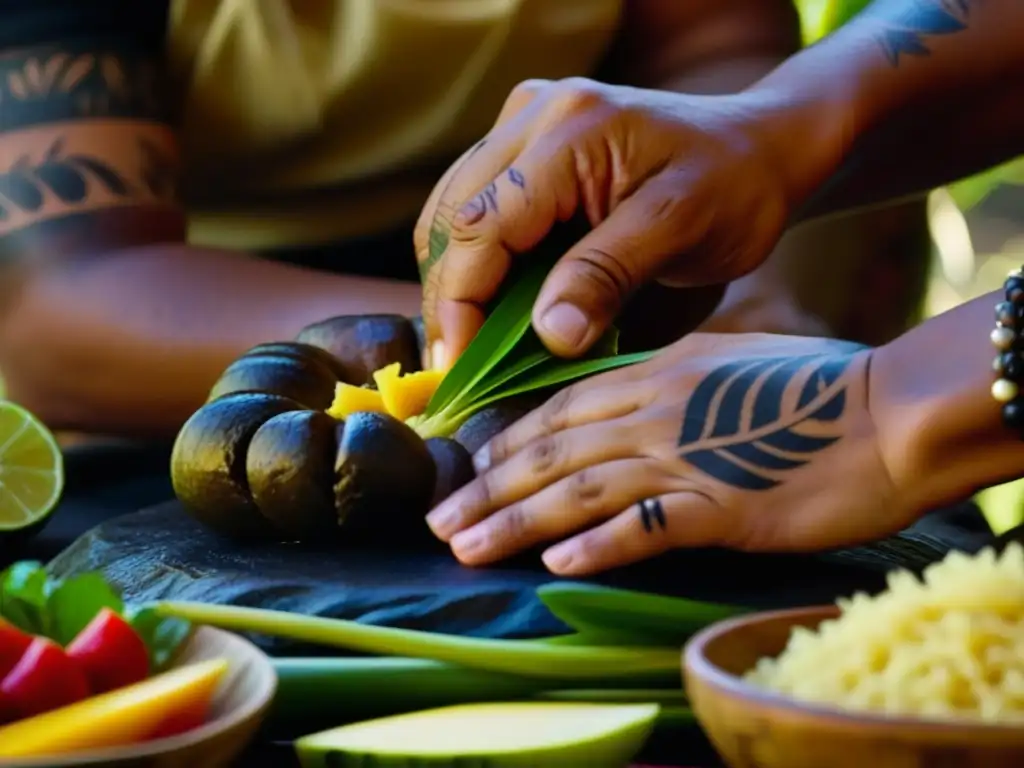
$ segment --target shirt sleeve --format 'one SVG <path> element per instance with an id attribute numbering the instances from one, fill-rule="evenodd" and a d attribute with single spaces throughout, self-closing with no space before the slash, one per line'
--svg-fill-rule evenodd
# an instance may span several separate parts
<path id="1" fill-rule="evenodd" d="M 119 49 L 150 53 L 162 49 L 167 30 L 170 0 L 0 0 L 0 51 L 60 43 L 71 43 L 116 45 Z"/>

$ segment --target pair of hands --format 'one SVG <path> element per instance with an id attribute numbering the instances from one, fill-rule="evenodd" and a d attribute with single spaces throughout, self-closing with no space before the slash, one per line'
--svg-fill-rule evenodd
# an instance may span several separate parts
<path id="1" fill-rule="evenodd" d="M 594 378 L 564 391 L 486 446 L 474 459 L 481 476 L 430 513 L 430 527 L 467 564 L 488 564 L 530 547 L 566 539 L 543 554 L 550 571 L 577 576 L 643 559 L 673 547 L 721 545 L 745 549 L 787 550 L 828 546 L 880 535 L 900 526 L 901 514 L 858 515 L 867 506 L 887 505 L 888 478 L 866 403 L 868 352 L 820 339 L 728 334 L 753 331 L 813 335 L 823 328 L 784 300 L 722 306 L 701 328 L 647 363 Z M 583 211 L 593 229 L 563 256 L 548 278 L 533 309 L 533 327 L 554 354 L 580 356 L 607 329 L 630 296 L 648 281 L 694 287 L 729 282 L 757 268 L 775 246 L 799 197 L 802 171 L 783 159 L 784 142 L 769 130 L 772 101 L 750 96 L 690 97 L 571 80 L 525 83 L 512 93 L 491 133 L 453 165 L 436 186 L 416 227 L 416 247 L 425 289 L 424 319 L 434 365 L 443 366 L 465 348 L 484 320 L 484 306 L 493 298 L 516 256 L 537 246 L 557 223 Z M 875 495 L 863 492 L 870 476 Z"/>
<path id="2" fill-rule="evenodd" d="M 482 566 L 536 546 L 554 544 L 542 554 L 547 568 L 558 575 L 581 576 L 642 560 L 677 547 L 719 546 L 748 551 L 808 551 L 876 539 L 904 528 L 917 514 L 901 491 L 907 484 L 886 458 L 902 451 L 899 430 L 880 432 L 868 407 L 872 350 L 833 340 L 752 334 L 728 335 L 695 333 L 671 346 L 649 362 L 598 376 L 567 388 L 486 445 L 473 457 L 479 476 L 428 514 L 427 523 L 463 563 Z"/>

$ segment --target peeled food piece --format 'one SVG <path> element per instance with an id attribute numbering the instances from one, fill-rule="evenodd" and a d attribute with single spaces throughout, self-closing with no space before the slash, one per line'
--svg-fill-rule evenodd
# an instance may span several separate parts
<path id="1" fill-rule="evenodd" d="M 251 392 L 271 394 L 292 399 L 310 409 L 323 410 L 329 407 L 333 399 L 337 377 L 327 365 L 309 357 L 304 358 L 267 354 L 242 356 L 226 369 L 212 389 L 209 396 L 210 401 L 232 393 Z"/>
<path id="2" fill-rule="evenodd" d="M 265 355 L 271 355 L 315 360 L 329 368 L 338 380 L 342 379 L 345 367 L 332 355 L 327 351 L 319 347 L 296 341 L 278 341 L 260 344 L 248 350 L 242 357 Z"/>
<path id="3" fill-rule="evenodd" d="M 181 427 L 173 448 L 171 460 L 171 479 L 176 496 L 194 518 L 225 535 L 246 539 L 281 539 L 281 533 L 259 511 L 251 496 L 247 479 L 246 454 L 252 437 L 265 422 L 279 414 L 303 409 L 300 404 L 287 398 L 268 394 L 238 393 L 222 397 L 203 406 Z"/>
<path id="4" fill-rule="evenodd" d="M 335 503 L 339 526 L 371 538 L 389 541 L 430 535 L 424 519 L 433 494 L 436 472 L 433 459 L 422 439 L 407 425 L 385 414 L 364 412 L 354 414 L 347 419 L 341 432 L 335 466 Z"/>
<path id="5" fill-rule="evenodd" d="M 387 366 L 373 374 L 377 389 L 381 394 L 385 408 L 389 414 L 402 421 L 423 413 L 431 398 L 445 376 L 445 372 L 438 370 L 428 370 L 402 374 L 400 364 L 396 363 Z"/>
<path id="6" fill-rule="evenodd" d="M 643 745 L 652 730 L 660 708 L 655 704 L 616 705 L 565 703 L 486 703 L 447 707 L 357 723 L 303 737 L 294 743 L 302 768 L 355 768 L 372 764 L 380 768 L 456 768 L 469 765 L 490 768 L 624 768 Z"/>
<path id="7" fill-rule="evenodd" d="M 278 528 L 298 540 L 312 540 L 337 535 L 338 520 L 334 510 L 334 463 L 337 451 L 337 433 L 345 426 L 321 411 L 291 411 L 272 417 L 255 432 L 247 452 L 246 467 L 248 483 L 254 501 L 260 512 Z"/>
<path id="8" fill-rule="evenodd" d="M 436 478 L 431 507 L 435 506 L 469 482 L 476 476 L 471 456 L 466 448 L 454 440 L 436 436 L 425 441 L 426 447 L 433 458 L 436 469 Z"/>
<path id="9" fill-rule="evenodd" d="M 161 735 L 171 735 L 166 726 L 169 722 L 204 722 L 217 687 L 228 669 L 228 661 L 220 659 L 215 659 L 175 669 L 136 684 L 94 697 L 0 728 L 0 757 L 5 758 L 65 754 L 69 752 L 135 744 Z"/>
<path id="10" fill-rule="evenodd" d="M 336 386 L 334 399 L 327 413 L 335 419 L 344 419 L 356 412 L 368 412 L 387 413 L 383 398 L 379 391 L 363 386 L 357 386 L 340 382 Z"/>
<path id="11" fill-rule="evenodd" d="M 411 372 L 421 370 L 421 357 L 415 329 L 407 318 L 397 315 L 358 315 L 336 317 L 308 326 L 299 333 L 295 340 L 324 349 L 338 360 L 342 369 L 341 381 L 359 386 L 372 383 L 372 373 L 392 363 L 400 363 L 402 370 Z"/>

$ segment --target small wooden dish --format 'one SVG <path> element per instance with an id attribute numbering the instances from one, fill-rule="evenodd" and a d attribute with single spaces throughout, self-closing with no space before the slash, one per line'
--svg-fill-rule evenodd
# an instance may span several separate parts
<path id="1" fill-rule="evenodd" d="M 224 768 L 244 750 L 258 728 L 276 691 L 277 677 L 269 658 L 251 643 L 239 636 L 210 627 L 199 627 L 181 651 L 173 666 L 180 666 L 217 658 L 227 659 L 230 663 L 229 670 L 214 699 L 209 721 L 201 727 L 176 736 L 130 746 L 5 762 L 3 768 L 61 768 L 75 766 L 103 766 L 107 768 Z"/>
<path id="2" fill-rule="evenodd" d="M 788 697 L 763 691 L 745 682 L 742 677 L 761 657 L 778 655 L 784 649 L 792 629 L 797 626 L 815 627 L 824 620 L 838 615 L 837 607 L 825 607 L 754 614 L 714 625 L 693 637 L 684 650 L 685 684 L 692 707 L 706 734 L 731 768 L 1007 768 L 1024 766 L 1024 728 L 851 713 L 823 706 L 802 704 Z"/>

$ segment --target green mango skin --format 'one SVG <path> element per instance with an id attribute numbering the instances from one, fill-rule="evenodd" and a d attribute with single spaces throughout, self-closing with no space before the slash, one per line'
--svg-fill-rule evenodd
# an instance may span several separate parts
<path id="1" fill-rule="evenodd" d="M 250 494 L 246 469 L 246 456 L 252 438 L 264 423 L 279 414 L 303 409 L 300 403 L 278 395 L 255 393 L 237 393 L 227 395 L 203 406 L 181 427 L 172 450 L 171 476 L 174 492 L 190 515 L 217 532 L 237 539 L 280 540 L 284 537 L 260 512 Z"/>
<path id="2" fill-rule="evenodd" d="M 475 472 L 471 455 L 464 446 L 452 439 L 440 437 L 426 439 L 425 444 L 433 459 L 436 469 L 436 478 L 433 496 L 430 504 L 431 509 L 475 478 Z"/>
<path id="3" fill-rule="evenodd" d="M 345 369 L 339 360 L 322 348 L 296 341 L 280 341 L 260 344 L 245 352 L 241 357 L 268 355 L 315 360 L 330 369 L 337 380 L 341 380 Z"/>
<path id="4" fill-rule="evenodd" d="M 339 525 L 361 540 L 389 543 L 435 540 L 425 522 L 435 485 L 436 471 L 433 459 L 423 440 L 407 425 L 387 415 L 378 413 L 355 413 L 347 418 L 341 431 L 334 469 L 334 496 Z"/>
<path id="5" fill-rule="evenodd" d="M 334 510 L 333 479 L 339 432 L 345 426 L 322 411 L 305 410 L 282 413 L 266 421 L 255 433 L 249 445 L 246 460 L 247 480 L 255 503 L 261 513 L 276 527 L 297 541 L 322 542 L 337 538 L 339 531 L 338 520 Z"/>
<path id="6" fill-rule="evenodd" d="M 356 315 L 331 318 L 306 327 L 296 336 L 296 341 L 324 349 L 339 361 L 341 373 L 339 379 L 346 383 L 361 386 L 373 383 L 372 373 L 392 363 L 400 363 L 402 373 L 421 371 L 421 355 L 416 331 L 410 319 L 397 315 Z"/>
<path id="7" fill-rule="evenodd" d="M 271 394 L 289 398 L 312 410 L 324 410 L 331 406 L 338 379 L 328 366 L 312 358 L 302 358 L 271 354 L 245 355 L 232 363 L 221 376 L 210 392 L 209 400 L 212 401 L 229 394 L 246 392 Z"/>

